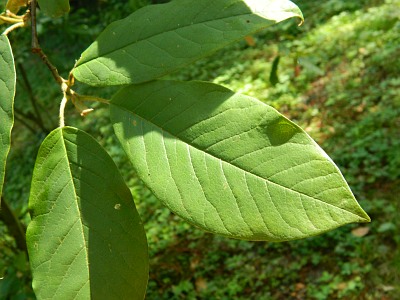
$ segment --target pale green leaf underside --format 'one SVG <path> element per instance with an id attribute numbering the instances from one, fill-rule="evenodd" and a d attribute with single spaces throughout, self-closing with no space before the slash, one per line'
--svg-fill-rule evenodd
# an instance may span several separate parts
<path id="1" fill-rule="evenodd" d="M 111 103 L 111 116 L 116 135 L 140 177 L 161 201 L 175 213 L 191 223 L 207 231 L 241 239 L 279 241 L 296 239 L 319 234 L 348 223 L 369 221 L 369 218 L 358 204 L 338 169 L 325 153 L 303 130 L 280 114 L 273 108 L 253 98 L 238 94 L 220 86 L 202 82 L 155 81 L 137 86 L 133 85 L 125 88 L 115 95 Z"/>
<path id="2" fill-rule="evenodd" d="M 59 17 L 69 12 L 70 8 L 69 0 L 37 0 L 39 4 L 40 8 L 41 11 L 47 15 L 54 18 Z"/>
<path id="3" fill-rule="evenodd" d="M 4 181 L 6 162 L 10 148 L 11 140 L 11 130 L 14 122 L 13 107 L 16 84 L 16 75 L 12 50 L 8 38 L 4 35 L 0 35 L 0 197 L 1 195 Z"/>
<path id="4" fill-rule="evenodd" d="M 148 279 L 148 259 L 146 237 L 130 192 L 112 160 L 101 146 L 89 135 L 74 128 L 68 127 L 54 131 L 45 139 L 39 151 L 33 175 L 29 204 L 32 220 L 27 229 L 27 242 L 33 277 L 33 288 L 38 299 L 143 299 Z"/>
<path id="5" fill-rule="evenodd" d="M 112 23 L 81 56 L 73 73 L 77 80 L 94 86 L 119 85 L 149 81 L 170 73 L 200 58 L 208 55 L 235 41 L 283 20 L 293 17 L 302 17 L 301 12 L 296 5 L 287 0 L 176 0 L 166 4 L 146 6 L 122 20 Z"/>

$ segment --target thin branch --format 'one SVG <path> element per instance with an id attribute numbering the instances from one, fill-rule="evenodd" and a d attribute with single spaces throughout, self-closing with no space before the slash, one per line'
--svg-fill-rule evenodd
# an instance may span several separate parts
<path id="1" fill-rule="evenodd" d="M 54 78 L 57 82 L 57 83 L 61 84 L 66 81 L 59 75 L 57 68 L 56 68 L 50 61 L 46 55 L 41 48 L 35 48 L 37 49 L 32 49 L 32 52 L 38 55 L 46 65 L 51 72 Z"/>
<path id="2" fill-rule="evenodd" d="M 34 134 L 35 134 L 36 136 L 37 132 L 30 124 L 25 121 L 26 117 L 25 119 L 25 114 L 21 114 L 16 110 L 14 109 L 16 114 L 14 115 L 15 119 L 16 119 L 20 122 L 30 131 Z M 22 117 L 18 116 L 21 115 Z"/>
<path id="3" fill-rule="evenodd" d="M 49 131 L 44 124 L 39 108 L 37 104 L 37 100 L 33 92 L 33 90 L 28 79 L 25 69 L 22 64 L 18 64 L 18 68 L 21 74 L 23 81 L 29 96 L 30 101 L 35 112 L 36 116 L 35 120 L 36 120 L 38 125 L 42 130 L 43 132 L 48 133 Z"/>
<path id="4" fill-rule="evenodd" d="M 91 112 L 93 109 L 88 108 L 83 105 L 82 101 L 92 101 L 104 103 L 109 103 L 108 100 L 92 96 L 82 96 L 74 92 L 70 87 L 73 86 L 74 80 L 72 73 L 69 74 L 68 81 L 61 77 L 57 69 L 50 61 L 46 55 L 41 48 L 39 42 L 37 34 L 36 13 L 36 0 L 31 0 L 30 5 L 31 30 L 32 36 L 32 52 L 38 55 L 46 65 L 51 72 L 54 78 L 60 85 L 63 92 L 63 98 L 60 105 L 59 116 L 59 126 L 64 128 L 65 124 L 65 120 L 64 113 L 65 107 L 69 99 L 70 99 L 80 112 L 82 116 L 84 116 Z"/>
<path id="5" fill-rule="evenodd" d="M 36 0 L 31 0 L 30 4 L 31 6 L 30 10 L 31 24 L 31 28 L 32 42 L 31 46 L 32 48 L 32 52 L 36 53 L 35 52 L 35 49 L 40 49 L 40 48 L 37 36 L 37 32 L 36 15 L 36 9 L 37 3 L 36 5 Z"/>
<path id="6" fill-rule="evenodd" d="M 1 211 L 0 218 L 8 228 L 8 231 L 14 238 L 18 249 L 27 253 L 27 248 L 25 236 L 25 228 L 21 222 L 8 204 L 2 196 L 1 201 L 2 207 Z"/>
<path id="7" fill-rule="evenodd" d="M 31 17 L 31 21 L 32 43 L 32 49 L 31 47 L 32 52 L 38 55 L 46 65 L 51 72 L 54 78 L 60 85 L 65 82 L 66 82 L 60 75 L 57 69 L 50 61 L 47 56 L 43 51 L 40 46 L 38 39 L 37 33 L 36 14 L 36 0 L 31 0 L 31 11 L 30 13 Z"/>

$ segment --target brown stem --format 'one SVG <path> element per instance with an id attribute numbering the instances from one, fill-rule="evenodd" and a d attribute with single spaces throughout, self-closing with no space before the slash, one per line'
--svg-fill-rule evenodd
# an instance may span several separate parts
<path id="1" fill-rule="evenodd" d="M 2 206 L 0 213 L 0 218 L 8 229 L 8 231 L 14 238 L 18 249 L 27 253 L 27 248 L 25 236 L 25 229 L 23 225 L 3 197 L 2 196 L 1 201 Z"/>
<path id="2" fill-rule="evenodd" d="M 51 71 L 54 78 L 60 85 L 66 81 L 62 78 L 58 72 L 57 68 L 51 63 L 47 56 L 43 51 L 40 46 L 38 39 L 37 33 L 36 14 L 36 0 L 31 0 L 31 10 L 30 14 L 31 18 L 31 22 L 32 44 L 32 49 L 31 47 L 32 52 L 38 55 L 46 65 L 50 71 Z"/>
<path id="3" fill-rule="evenodd" d="M 47 56 L 40 47 L 35 49 L 32 49 L 32 52 L 38 55 L 46 65 L 48 68 L 52 73 L 53 77 L 56 81 L 58 83 L 61 85 L 65 80 L 60 76 L 57 69 L 50 61 Z"/>
<path id="4" fill-rule="evenodd" d="M 36 17 L 36 0 L 31 0 L 30 4 L 31 4 L 30 14 L 31 18 L 31 26 L 32 44 L 32 52 L 36 53 L 35 52 L 35 49 L 40 49 L 40 48 L 37 36 Z"/>

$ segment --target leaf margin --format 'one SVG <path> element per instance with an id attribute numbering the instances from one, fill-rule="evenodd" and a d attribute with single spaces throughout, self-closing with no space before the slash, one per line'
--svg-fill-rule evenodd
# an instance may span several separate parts
<path id="1" fill-rule="evenodd" d="M 9 56 L 0 61 L 1 72 L 0 77 L 0 83 L 3 83 L 6 87 L 0 89 L 0 113 L 5 115 L 5 118 L 9 120 L 9 125 L 7 126 L 5 121 L 1 117 L 2 121 L 0 127 L 0 135 L 1 145 L 0 152 L 1 156 L 0 167 L 0 197 L 2 194 L 5 177 L 6 165 L 7 158 L 11 147 L 11 133 L 14 123 L 14 101 L 16 89 L 16 72 L 14 58 L 12 50 L 11 45 L 7 36 L 3 34 L 0 37 L 0 43 L 1 47 L 0 52 L 0 57 L 2 57 L 1 52 L 5 51 L 4 56 Z M 6 95 L 5 98 L 9 97 L 9 99 L 2 99 L 3 94 L 2 90 L 8 89 L 7 85 L 10 85 L 11 81 L 11 91 L 9 91 L 9 95 Z M 3 101 L 5 101 L 4 105 L 8 106 L 8 112 L 2 108 Z M 3 136 L 5 136 L 6 140 L 3 144 Z M 11 80 L 8 78 L 11 74 Z M 9 84 L 5 82 L 10 81 Z M 0 206 L 1 204 L 1 198 L 0 200 Z M 4 78 L 1 76 L 5 76 Z"/>

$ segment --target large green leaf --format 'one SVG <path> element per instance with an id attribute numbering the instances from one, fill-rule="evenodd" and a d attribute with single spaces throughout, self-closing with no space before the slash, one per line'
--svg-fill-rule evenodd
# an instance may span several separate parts
<path id="1" fill-rule="evenodd" d="M 111 116 L 115 132 L 124 149 L 140 177 L 161 201 L 175 213 L 191 223 L 205 230 L 235 238 L 254 240 L 282 241 L 301 238 L 318 234 L 351 222 L 366 222 L 370 219 L 358 204 L 338 169 L 328 156 L 303 130 L 280 114 L 274 109 L 256 99 L 235 93 L 223 87 L 209 83 L 195 82 L 154 81 L 146 84 L 128 86 L 115 95 L 111 103 Z"/>
<path id="2" fill-rule="evenodd" d="M 47 15 L 54 18 L 59 17 L 60 17 L 66 13 L 68 13 L 70 9 L 69 0 L 37 0 L 39 4 L 41 11 L 42 11 Z"/>
<path id="3" fill-rule="evenodd" d="M 1 197 L 4 180 L 6 161 L 10 149 L 11 137 L 11 130 L 14 122 L 13 107 L 16 84 L 16 75 L 13 54 L 8 38 L 4 35 L 0 35 L 0 195 Z"/>
<path id="4" fill-rule="evenodd" d="M 148 259 L 146 237 L 130 192 L 112 160 L 100 145 L 89 135 L 74 128 L 66 127 L 57 129 L 46 138 L 39 151 L 33 175 L 29 204 L 32 220 L 27 229 L 27 239 L 29 255 L 33 274 L 33 287 L 38 299 L 143 299 L 148 279 Z"/>
<path id="5" fill-rule="evenodd" d="M 278 22 L 293 17 L 302 17 L 301 12 L 296 5 L 287 0 L 176 0 L 166 4 L 147 6 L 135 12 L 125 19 L 112 23 L 81 56 L 73 73 L 77 80 L 94 86 L 119 85 L 149 81 L 170 73 L 235 41 Z"/>

